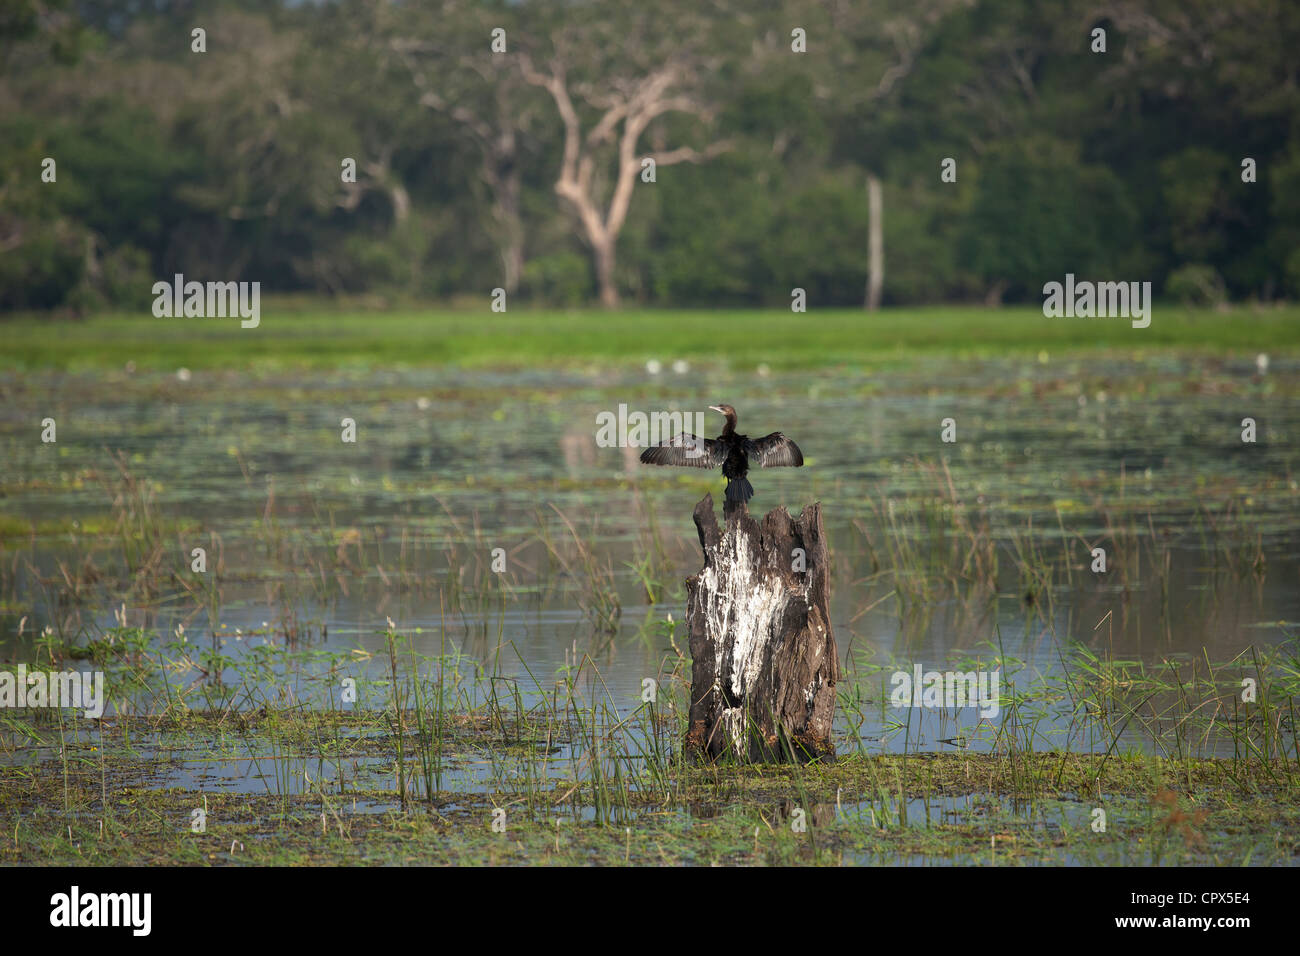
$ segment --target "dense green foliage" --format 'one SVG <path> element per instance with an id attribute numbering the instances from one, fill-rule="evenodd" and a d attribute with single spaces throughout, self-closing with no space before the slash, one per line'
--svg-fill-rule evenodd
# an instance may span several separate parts
<path id="1" fill-rule="evenodd" d="M 153 281 L 171 278 L 260 280 L 264 290 L 411 298 L 483 297 L 498 285 L 533 302 L 564 306 L 590 301 L 599 286 L 592 246 L 573 205 L 556 191 L 566 132 L 553 98 L 522 71 L 563 58 L 584 136 L 597 126 L 611 94 L 685 48 L 695 52 L 676 94 L 693 105 L 656 114 L 633 145 L 641 156 L 694 146 L 700 161 L 660 165 L 653 184 L 636 177 L 612 279 L 623 298 L 650 306 L 777 306 L 803 287 L 812 306 L 861 305 L 867 280 L 867 176 L 883 181 L 884 303 L 1039 301 L 1043 283 L 1070 273 L 1107 279 L 1152 281 L 1157 294 L 1197 304 L 1300 296 L 1300 93 L 1293 52 L 1300 47 L 1300 6 L 1283 0 L 1142 0 L 1100 8 L 1077 0 L 898 0 L 828 5 L 805 0 L 730 7 L 727 1 L 400 4 L 381 0 L 159 2 L 106 5 L 0 2 L 0 309 L 148 309 Z M 616 187 L 619 134 L 593 141 L 591 194 L 603 211 Z M 492 55 L 489 34 L 499 25 L 509 39 L 508 52 Z M 807 53 L 791 52 L 794 28 L 807 30 Z M 357 183 L 341 181 L 343 158 L 356 159 Z M 1106 30 L 1106 53 L 1091 52 L 1093 29 Z M 193 28 L 206 30 L 206 53 L 191 50 Z M 42 182 L 44 158 L 57 160 L 57 180 Z M 941 181 L 941 163 L 955 159 L 956 182 Z M 1257 181 L 1243 182 L 1242 159 L 1254 159 Z"/>

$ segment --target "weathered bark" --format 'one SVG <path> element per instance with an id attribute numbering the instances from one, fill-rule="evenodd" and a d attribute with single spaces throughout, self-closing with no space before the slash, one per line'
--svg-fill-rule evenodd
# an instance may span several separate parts
<path id="1" fill-rule="evenodd" d="M 713 760 L 726 753 L 741 760 L 766 762 L 835 757 L 831 728 L 838 675 L 838 654 L 828 612 L 828 557 L 819 504 L 807 505 L 796 519 L 782 507 L 767 514 L 760 525 L 742 505 L 719 530 L 711 496 L 707 495 L 695 508 L 694 515 L 706 566 L 687 581 L 687 622 L 693 666 L 687 750 Z M 802 548 L 802 562 L 795 555 Z"/>

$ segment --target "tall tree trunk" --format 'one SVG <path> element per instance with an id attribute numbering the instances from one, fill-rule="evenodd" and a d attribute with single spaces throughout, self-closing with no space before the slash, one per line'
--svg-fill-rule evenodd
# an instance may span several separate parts
<path id="1" fill-rule="evenodd" d="M 599 239 L 593 239 L 592 244 L 599 297 L 602 306 L 613 309 L 619 307 L 619 296 L 614 280 L 615 258 L 615 242 L 612 236 Z"/>
<path id="2" fill-rule="evenodd" d="M 514 240 L 508 240 L 501 252 L 504 274 L 503 287 L 508 296 L 513 296 L 518 289 L 523 269 L 524 262 L 522 245 Z"/>
<path id="3" fill-rule="evenodd" d="M 883 283 L 884 264 L 883 260 L 882 191 L 880 178 L 868 173 L 867 181 L 869 225 L 868 248 L 868 276 L 865 306 L 868 311 L 879 310 Z"/>
<path id="4" fill-rule="evenodd" d="M 513 297 L 519 287 L 525 262 L 524 247 L 524 230 L 520 208 L 521 181 L 518 168 L 512 153 L 504 170 L 493 167 L 490 175 L 485 176 L 492 191 L 494 205 L 493 214 L 496 224 L 494 236 L 503 268 L 503 286 L 508 296 Z"/>
<path id="5" fill-rule="evenodd" d="M 397 180 L 395 176 L 390 178 L 389 193 L 392 204 L 394 219 L 397 224 L 403 224 L 409 216 L 411 208 L 411 202 L 409 194 L 403 183 Z"/>

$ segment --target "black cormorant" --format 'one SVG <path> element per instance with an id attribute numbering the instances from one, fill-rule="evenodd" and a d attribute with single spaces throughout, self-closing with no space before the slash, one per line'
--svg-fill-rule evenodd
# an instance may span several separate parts
<path id="1" fill-rule="evenodd" d="M 730 512 L 738 505 L 747 503 L 754 493 L 753 488 L 746 476 L 751 461 L 762 467 L 790 466 L 799 467 L 803 465 L 803 456 L 798 446 L 780 432 L 774 432 L 761 438 L 753 439 L 736 432 L 737 413 L 731 405 L 722 404 L 708 407 L 726 416 L 724 431 L 715 439 L 703 439 L 689 433 L 683 433 L 644 450 L 639 459 L 644 463 L 665 466 L 681 466 L 711 469 L 720 466 L 728 482 L 725 493 L 724 514 Z"/>

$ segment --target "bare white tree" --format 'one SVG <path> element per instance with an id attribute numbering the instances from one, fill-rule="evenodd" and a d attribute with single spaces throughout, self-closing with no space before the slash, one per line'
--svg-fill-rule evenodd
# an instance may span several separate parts
<path id="1" fill-rule="evenodd" d="M 640 55 L 592 66 L 588 52 L 596 40 L 592 35 L 552 34 L 551 52 L 539 66 L 527 51 L 516 58 L 524 80 L 550 94 L 563 127 L 563 149 L 554 191 L 572 208 L 592 255 L 600 302 L 607 307 L 616 307 L 620 300 L 615 273 L 618 240 L 626 222 L 636 184 L 646 158 L 654 161 L 656 169 L 688 162 L 702 162 L 731 148 L 731 141 L 717 138 L 698 148 L 691 146 L 643 149 L 641 142 L 656 120 L 674 113 L 694 118 L 707 128 L 715 113 L 703 90 L 712 62 L 696 45 L 684 41 L 666 49 L 665 58 L 657 61 L 649 43 L 638 46 L 635 28 L 623 40 L 627 49 L 637 48 Z M 572 78 L 576 69 L 585 74 L 582 80 Z M 661 129 L 656 137 L 661 142 L 665 135 Z"/>

